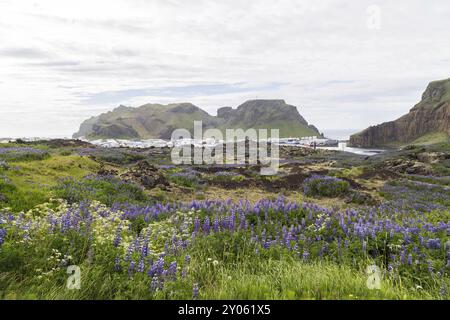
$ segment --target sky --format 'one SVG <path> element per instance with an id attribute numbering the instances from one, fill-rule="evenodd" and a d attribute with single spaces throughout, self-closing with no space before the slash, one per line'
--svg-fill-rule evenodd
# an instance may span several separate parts
<path id="1" fill-rule="evenodd" d="M 189 0 L 79 0 L 75 1 L 41 0 L 0 0 L 0 137 L 43 137 L 72 136 L 83 120 L 116 107 L 121 104 L 136 107 L 146 103 L 191 102 L 214 115 L 217 109 L 224 106 L 236 107 L 248 99 L 284 99 L 287 103 L 297 106 L 302 116 L 321 130 L 357 130 L 396 118 L 407 112 L 418 102 L 429 81 L 450 78 L 450 2 L 446 0 L 382 0 L 378 1 L 352 0 L 291 0 Z"/>

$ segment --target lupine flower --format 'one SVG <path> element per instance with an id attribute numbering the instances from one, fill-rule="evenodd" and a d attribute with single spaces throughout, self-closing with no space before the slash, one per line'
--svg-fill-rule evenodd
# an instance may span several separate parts
<path id="1" fill-rule="evenodd" d="M 450 256 L 442 256 L 439 249 L 449 250 L 445 235 L 450 231 L 450 222 L 429 220 L 421 211 L 398 208 L 385 204 L 375 207 L 352 209 L 330 209 L 308 203 L 298 204 L 280 198 L 276 200 L 263 199 L 251 205 L 248 201 L 194 201 L 190 203 L 159 203 L 149 206 L 140 206 L 128 204 L 117 205 L 110 208 L 100 205 L 80 204 L 67 206 L 64 211 L 47 213 L 44 219 L 38 220 L 23 214 L 0 213 L 0 243 L 4 241 L 6 229 L 12 239 L 17 237 L 22 241 L 34 240 L 36 232 L 44 231 L 53 234 L 72 231 L 86 237 L 100 248 L 103 240 L 111 241 L 116 247 L 114 267 L 117 272 L 128 272 L 120 268 L 122 261 L 127 262 L 130 274 L 142 270 L 141 260 L 145 261 L 144 268 L 148 265 L 148 274 L 151 279 L 158 277 L 158 287 L 164 286 L 163 277 L 167 275 L 164 281 L 170 281 L 171 265 L 164 269 L 164 258 L 168 259 L 189 248 L 191 238 L 204 237 L 205 230 L 216 233 L 242 232 L 255 246 L 255 253 L 276 247 L 291 249 L 294 257 L 305 260 L 313 261 L 326 253 L 331 259 L 349 258 L 355 260 L 361 258 L 362 250 L 352 250 L 360 244 L 366 252 L 369 239 L 382 242 L 386 241 L 390 251 L 388 270 L 396 270 L 400 273 L 407 268 L 414 268 L 414 263 L 430 261 L 430 272 L 433 272 L 432 266 L 449 267 Z M 124 227 L 132 220 L 142 217 L 147 218 L 146 223 L 152 223 L 163 214 L 170 215 L 174 233 L 161 232 L 157 230 L 136 236 L 126 250 L 122 260 L 121 237 L 130 236 L 129 229 Z M 98 235 L 99 230 L 92 230 L 90 226 L 98 225 L 95 219 L 103 219 L 116 222 L 118 217 L 120 221 L 117 228 L 115 222 L 106 235 Z M 155 253 L 160 253 L 164 246 L 165 254 L 153 255 L 148 252 L 149 245 L 156 246 Z M 374 250 L 373 259 L 382 259 L 382 255 Z M 190 257 L 185 256 L 183 271 L 190 262 Z M 147 256 L 159 258 L 154 264 Z M 110 238 L 110 234 L 116 232 L 114 241 Z M 441 269 L 441 274 L 445 274 L 445 269 Z M 197 228 L 197 232 L 188 234 Z M 122 227 L 122 233 L 117 232 Z"/>
<path id="2" fill-rule="evenodd" d="M 391 264 L 389 264 L 388 267 L 388 272 L 392 274 L 394 270 L 394 266 Z"/>
<path id="3" fill-rule="evenodd" d="M 433 272 L 433 268 L 432 261 L 430 260 L 428 260 L 428 272 L 431 273 Z"/>
<path id="4" fill-rule="evenodd" d="M 429 239 L 427 243 L 428 248 L 433 249 L 440 249 L 441 245 L 441 240 L 438 238 L 434 239 Z"/>
<path id="5" fill-rule="evenodd" d="M 147 257 L 149 253 L 148 246 L 148 240 L 146 240 L 143 245 L 142 247 L 141 254 L 143 257 Z"/>
<path id="6" fill-rule="evenodd" d="M 121 272 L 121 268 L 120 261 L 121 261 L 119 256 L 118 255 L 115 259 L 115 271 L 119 272 L 120 270 Z"/>
<path id="7" fill-rule="evenodd" d="M 158 277 L 152 277 L 152 280 L 150 284 L 150 292 L 156 292 L 158 290 L 159 286 L 159 284 Z"/>
<path id="8" fill-rule="evenodd" d="M 134 250 L 133 245 L 130 244 L 127 249 L 125 257 L 124 261 L 125 260 L 126 262 L 130 261 L 131 257 L 132 254 Z"/>
<path id="9" fill-rule="evenodd" d="M 200 227 L 200 220 L 197 216 L 194 221 L 194 233 L 197 233 L 199 231 Z"/>
<path id="10" fill-rule="evenodd" d="M 140 259 L 138 266 L 137 271 L 141 273 L 144 272 L 145 268 L 145 263 L 143 259 Z"/>
<path id="11" fill-rule="evenodd" d="M 153 278 L 156 274 L 157 276 L 158 271 L 158 267 L 156 263 L 155 264 L 151 264 L 150 269 L 149 267 L 148 273 L 147 273 L 149 277 Z"/>
<path id="12" fill-rule="evenodd" d="M 174 262 L 171 262 L 169 266 L 168 273 L 172 278 L 174 280 L 176 279 L 177 269 L 177 265 L 176 261 L 172 261 Z"/>
<path id="13" fill-rule="evenodd" d="M 1 246 L 4 242 L 4 240 L 6 236 L 6 230 L 2 228 L 0 228 L 0 244 Z"/>
<path id="14" fill-rule="evenodd" d="M 440 289 L 440 295 L 444 297 L 448 296 L 447 295 L 447 286 L 444 284 L 443 283 Z"/>
<path id="15" fill-rule="evenodd" d="M 117 233 L 116 231 L 116 235 L 113 242 L 114 247 L 118 247 L 121 241 L 121 232 L 122 232 L 121 228 L 118 228 Z"/>
<path id="16" fill-rule="evenodd" d="M 205 234 L 209 234 L 210 230 L 210 222 L 209 217 L 206 217 L 204 221 L 203 228 L 203 230 Z"/>
<path id="17" fill-rule="evenodd" d="M 199 295 L 199 287 L 197 283 L 196 282 L 193 286 L 193 299 L 196 300 L 198 299 Z"/>
<path id="18" fill-rule="evenodd" d="M 303 260 L 307 261 L 309 258 L 309 252 L 306 250 L 304 250 L 303 255 Z"/>
<path id="19" fill-rule="evenodd" d="M 219 220 L 217 216 L 214 221 L 213 228 L 214 232 L 219 232 Z"/>
<path id="20" fill-rule="evenodd" d="M 128 269 L 128 276 L 131 278 L 134 272 L 135 266 L 135 262 L 133 261 L 131 261 Z"/>

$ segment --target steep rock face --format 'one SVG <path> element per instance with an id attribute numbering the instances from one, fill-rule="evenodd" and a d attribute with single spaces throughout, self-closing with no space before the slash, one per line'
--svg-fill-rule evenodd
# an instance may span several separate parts
<path id="1" fill-rule="evenodd" d="M 356 147 L 378 147 L 403 144 L 409 143 L 428 135 L 438 133 L 442 135 L 450 136 L 450 79 L 430 82 L 422 96 L 422 100 L 411 109 L 409 113 L 394 121 L 387 122 L 379 125 L 370 127 L 350 137 L 350 145 Z"/>
<path id="2" fill-rule="evenodd" d="M 272 129 L 280 129 L 280 137 L 320 135 L 318 131 L 314 126 L 308 124 L 300 114 L 295 106 L 286 104 L 284 100 L 252 100 L 246 102 L 235 109 L 229 107 L 219 108 L 217 117 L 212 116 L 195 105 L 188 103 L 173 104 L 167 105 L 149 104 L 136 108 L 120 106 L 114 110 L 89 119 L 82 123 L 78 132 L 74 134 L 74 138 L 83 137 L 90 139 L 103 138 L 144 139 L 153 138 L 170 139 L 172 131 L 179 128 L 186 128 L 192 132 L 193 121 L 198 120 L 203 121 L 203 128 L 217 128 L 223 130 L 240 128 L 245 130 L 251 128 L 259 129 L 263 128 Z"/>

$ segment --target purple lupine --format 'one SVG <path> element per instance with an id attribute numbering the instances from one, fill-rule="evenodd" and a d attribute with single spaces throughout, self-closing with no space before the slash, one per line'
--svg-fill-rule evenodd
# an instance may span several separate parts
<path id="1" fill-rule="evenodd" d="M 440 249 L 441 245 L 441 240 L 438 238 L 434 239 L 429 239 L 427 243 L 427 247 L 431 249 Z"/>
<path id="2" fill-rule="evenodd" d="M 134 249 L 132 244 L 130 244 L 127 249 L 126 252 L 124 260 L 127 262 L 130 261 L 131 257 L 133 253 Z"/>
<path id="3" fill-rule="evenodd" d="M 448 293 L 447 292 L 447 287 L 445 283 L 443 284 L 442 285 L 439 291 L 439 292 L 442 297 L 446 297 Z"/>
<path id="4" fill-rule="evenodd" d="M 198 233 L 198 232 L 200 229 L 200 221 L 199 217 L 196 217 L 194 221 L 194 233 Z"/>
<path id="5" fill-rule="evenodd" d="M 148 240 L 145 240 L 141 250 L 141 256 L 143 257 L 147 257 L 149 253 L 148 244 Z"/>
<path id="6" fill-rule="evenodd" d="M 389 264 L 388 267 L 388 272 L 391 274 L 393 274 L 394 270 L 394 266 L 391 264 Z"/>
<path id="7" fill-rule="evenodd" d="M 164 245 L 164 254 L 168 254 L 169 252 L 169 248 L 167 240 Z"/>
<path id="8" fill-rule="evenodd" d="M 158 274 L 162 274 L 164 270 L 164 257 L 161 256 L 156 263 L 156 271 Z"/>
<path id="9" fill-rule="evenodd" d="M 229 224 L 229 229 L 231 230 L 235 230 L 236 215 L 235 214 L 233 210 L 232 212 Z"/>
<path id="10" fill-rule="evenodd" d="M 196 282 L 193 286 L 193 299 L 196 300 L 198 299 L 199 295 L 199 287 L 197 283 Z"/>
<path id="11" fill-rule="evenodd" d="M 176 280 L 177 270 L 177 263 L 178 262 L 174 261 L 172 262 L 171 262 L 169 266 L 168 273 L 173 280 Z"/>
<path id="12" fill-rule="evenodd" d="M 128 274 L 129 278 L 131 278 L 134 272 L 135 268 L 135 262 L 133 261 L 131 261 L 128 269 Z"/>
<path id="13" fill-rule="evenodd" d="M 204 221 L 203 226 L 203 231 L 205 234 L 209 234 L 210 232 L 210 220 L 208 216 L 207 216 Z"/>
<path id="14" fill-rule="evenodd" d="M 144 259 L 140 259 L 140 262 L 139 260 L 137 271 L 141 273 L 144 272 L 145 268 L 145 264 Z"/>
<path id="15" fill-rule="evenodd" d="M 428 266 L 427 268 L 429 273 L 432 273 L 433 271 L 433 265 L 431 260 L 428 260 Z"/>
<path id="16" fill-rule="evenodd" d="M 159 286 L 159 281 L 158 277 L 152 277 L 152 280 L 150 284 L 150 292 L 156 292 L 158 290 Z"/>
<path id="17" fill-rule="evenodd" d="M 214 232 L 217 232 L 215 233 L 219 232 L 219 220 L 217 216 L 216 216 L 214 221 L 213 228 Z"/>
<path id="18" fill-rule="evenodd" d="M 405 252 L 403 249 L 400 254 L 400 262 L 403 263 L 404 263 L 405 259 Z"/>
<path id="19" fill-rule="evenodd" d="M 114 265 L 115 271 L 119 272 L 120 270 L 121 272 L 121 263 L 120 265 L 121 260 L 119 256 L 118 255 L 115 259 L 115 267 Z"/>
<path id="20" fill-rule="evenodd" d="M 122 231 L 120 227 L 119 227 L 116 233 L 116 235 L 114 239 L 113 244 L 114 247 L 118 247 L 122 239 L 121 234 Z"/>
<path id="21" fill-rule="evenodd" d="M 2 228 L 0 228 L 0 245 L 2 245 L 4 243 L 6 235 L 6 230 Z"/>
<path id="22" fill-rule="evenodd" d="M 307 261 L 309 258 L 309 252 L 305 249 L 303 253 L 303 257 L 302 255 L 304 261 Z"/>
<path id="23" fill-rule="evenodd" d="M 151 262 L 150 267 L 147 273 L 149 277 L 153 278 L 157 275 L 158 271 L 158 265 L 156 263 L 152 263 Z"/>

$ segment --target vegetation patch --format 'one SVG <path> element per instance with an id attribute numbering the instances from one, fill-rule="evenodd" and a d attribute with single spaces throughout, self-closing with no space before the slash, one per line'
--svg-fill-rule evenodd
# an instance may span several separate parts
<path id="1" fill-rule="evenodd" d="M 26 161 L 38 160 L 42 160 L 50 157 L 49 153 L 46 150 L 29 147 L 0 147 L 0 160 L 5 160 L 9 162 Z"/>
<path id="2" fill-rule="evenodd" d="M 328 176 L 314 175 L 305 180 L 303 184 L 303 188 L 304 192 L 307 196 L 320 197 L 337 197 L 342 196 L 348 193 L 350 189 L 350 185 L 347 181 L 334 177 Z"/>
<path id="3" fill-rule="evenodd" d="M 115 148 L 82 148 L 77 151 L 79 155 L 84 156 L 89 156 L 98 161 L 122 165 L 135 163 L 142 160 L 146 159 L 145 155 L 139 152 L 130 150 Z"/>
<path id="4" fill-rule="evenodd" d="M 388 210 L 384 207 L 375 207 L 359 210 L 333 210 L 313 204 L 289 202 L 280 198 L 272 200 L 266 199 L 254 203 L 222 201 L 194 201 L 190 203 L 163 204 L 159 203 L 149 206 L 126 205 L 109 207 L 94 203 L 68 204 L 62 201 L 36 207 L 32 215 L 14 215 L 4 210 L 0 211 L 0 298 L 57 299 L 397 299 L 448 299 L 450 257 L 446 250 L 448 222 L 442 222 L 440 217 L 432 213 L 425 214 L 407 210 L 399 211 Z M 67 265 L 79 265 L 83 278 L 81 290 L 66 290 Z M 379 266 L 381 286 L 379 290 L 368 289 L 366 267 L 372 265 Z"/>
<path id="5" fill-rule="evenodd" d="M 177 185 L 192 188 L 200 188 L 204 186 L 205 182 L 200 173 L 194 170 L 190 169 L 185 170 L 173 173 L 168 175 L 168 180 L 173 183 Z"/>
<path id="6" fill-rule="evenodd" d="M 68 203 L 73 203 L 91 201 L 96 200 L 110 206 L 117 203 L 141 203 L 149 200 L 143 191 L 142 188 L 131 182 L 124 181 L 114 176 L 102 176 L 90 175 L 79 180 L 68 178 L 62 179 L 54 188 L 54 192 L 57 197 L 68 201 Z"/>

